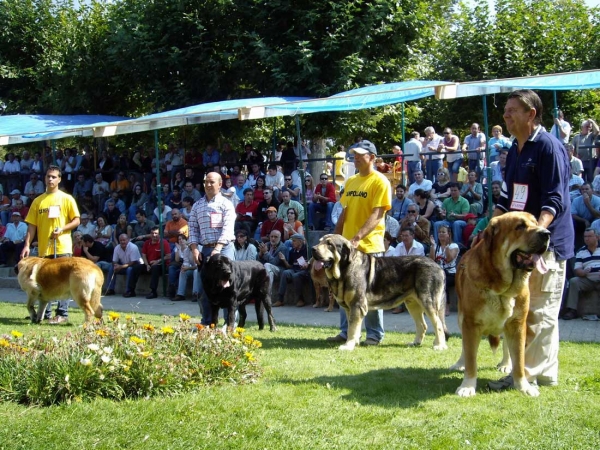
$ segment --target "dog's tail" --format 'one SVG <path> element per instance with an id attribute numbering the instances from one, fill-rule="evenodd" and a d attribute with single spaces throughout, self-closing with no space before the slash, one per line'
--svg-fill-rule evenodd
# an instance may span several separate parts
<path id="1" fill-rule="evenodd" d="M 500 341 L 500 336 L 488 335 L 488 341 L 490 344 L 492 351 L 495 353 L 499 345 Z"/>

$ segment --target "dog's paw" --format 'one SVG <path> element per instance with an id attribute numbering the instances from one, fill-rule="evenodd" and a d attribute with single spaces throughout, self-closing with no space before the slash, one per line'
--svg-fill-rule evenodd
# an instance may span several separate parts
<path id="1" fill-rule="evenodd" d="M 512 365 L 508 364 L 503 364 L 502 362 L 497 365 L 498 372 L 499 371 L 503 373 L 507 373 L 507 374 L 512 372 Z"/>
<path id="2" fill-rule="evenodd" d="M 352 341 L 351 341 L 344 344 L 339 347 L 339 350 L 346 351 L 353 351 L 355 347 L 355 343 Z"/>
<path id="3" fill-rule="evenodd" d="M 534 397 L 538 397 L 540 395 L 539 390 L 537 386 L 529 383 L 527 380 L 524 380 L 518 384 L 516 380 L 514 383 L 514 388 L 524 394 L 528 396 Z"/>
<path id="4" fill-rule="evenodd" d="M 421 342 L 413 341 L 415 342 L 409 343 L 406 345 L 409 347 L 419 347 L 421 346 Z"/>
<path id="5" fill-rule="evenodd" d="M 471 397 L 476 395 L 476 389 L 473 387 L 463 387 L 462 385 L 456 390 L 456 394 L 461 397 Z"/>
<path id="6" fill-rule="evenodd" d="M 465 368 L 464 363 L 463 364 L 461 360 L 450 367 L 450 370 L 459 371 L 464 372 Z"/>
<path id="7" fill-rule="evenodd" d="M 333 308 L 327 308 L 323 311 L 328 312 L 332 312 L 333 310 Z"/>
<path id="8" fill-rule="evenodd" d="M 447 350 L 447 348 L 448 348 L 446 344 L 437 344 L 439 345 L 434 345 L 433 348 L 434 351 L 440 351 Z"/>

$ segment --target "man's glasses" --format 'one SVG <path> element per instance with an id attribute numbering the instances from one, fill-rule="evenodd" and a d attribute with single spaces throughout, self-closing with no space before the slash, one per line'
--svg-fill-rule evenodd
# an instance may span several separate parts
<path id="1" fill-rule="evenodd" d="M 407 210 L 408 213 L 416 213 L 416 210 Z"/>
<path id="2" fill-rule="evenodd" d="M 449 135 L 451 133 L 447 132 L 442 133 L 445 135 Z"/>
<path id="3" fill-rule="evenodd" d="M 285 181 L 290 181 L 293 179 L 289 178 L 285 178 Z"/>
<path id="4" fill-rule="evenodd" d="M 326 181 L 329 179 L 327 178 L 320 178 L 321 181 Z"/>

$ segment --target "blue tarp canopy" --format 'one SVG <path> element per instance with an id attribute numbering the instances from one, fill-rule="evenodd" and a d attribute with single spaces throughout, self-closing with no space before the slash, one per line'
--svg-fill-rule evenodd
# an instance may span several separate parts
<path id="1" fill-rule="evenodd" d="M 499 93 L 508 93 L 518 89 L 547 90 L 576 90 L 595 89 L 600 88 L 600 70 L 589 70 L 576 72 L 531 76 L 525 77 L 501 79 L 473 82 L 447 84 L 436 88 L 436 99 L 449 99 L 472 96 L 478 96 Z"/>
<path id="2" fill-rule="evenodd" d="M 154 114 L 118 123 L 98 124 L 94 127 L 94 137 L 104 137 L 132 133 L 186 125 L 191 125 L 226 120 L 237 119 L 240 109 L 266 105 L 281 104 L 304 100 L 308 98 L 290 97 L 266 97 L 264 98 L 254 98 L 235 100 L 230 100 L 201 104 Z"/>
<path id="3" fill-rule="evenodd" d="M 301 101 L 293 101 L 282 104 L 242 109 L 239 116 L 240 120 L 248 120 L 269 117 L 325 112 L 331 112 L 348 111 L 373 108 L 415 100 L 434 95 L 436 87 L 454 84 L 449 82 L 420 80 L 398 82 L 373 85 L 344 92 L 326 98 Z"/>
<path id="4" fill-rule="evenodd" d="M 51 139 L 59 139 L 74 136 L 93 136 L 92 125 L 100 122 L 105 123 L 128 120 L 130 118 L 124 117 L 93 115 L 60 116 L 46 115 L 10 115 L 6 116 L 0 116 L 0 145 L 5 145 L 21 143 L 26 143 Z"/>

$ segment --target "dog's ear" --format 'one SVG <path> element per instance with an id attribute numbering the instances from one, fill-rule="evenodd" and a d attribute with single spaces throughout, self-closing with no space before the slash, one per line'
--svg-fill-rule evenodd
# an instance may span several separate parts
<path id="1" fill-rule="evenodd" d="M 333 263 L 332 270 L 333 274 L 333 278 L 339 280 L 341 277 L 340 265 L 340 261 L 342 256 L 340 253 L 340 245 L 336 245 L 336 243 L 330 241 L 333 247 L 333 251 L 331 252 L 334 260 Z"/>
<path id="2" fill-rule="evenodd" d="M 485 229 L 483 233 L 483 244 L 490 255 L 492 254 L 494 246 L 494 242 L 495 234 L 497 233 L 498 225 L 496 220 L 492 220 Z"/>

